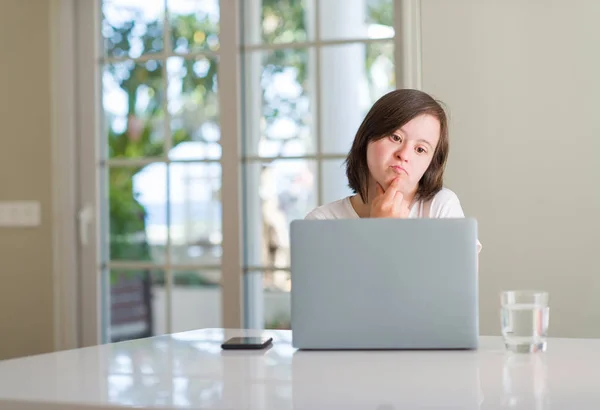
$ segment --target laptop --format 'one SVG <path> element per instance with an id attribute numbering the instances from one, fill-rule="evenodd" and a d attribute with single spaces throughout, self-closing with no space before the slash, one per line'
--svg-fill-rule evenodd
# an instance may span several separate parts
<path id="1" fill-rule="evenodd" d="M 292 345 L 299 349 L 477 349 L 479 335 L 477 253 L 477 221 L 471 218 L 403 219 L 364 218 L 337 220 L 296 220 L 291 223 L 291 315 Z"/>

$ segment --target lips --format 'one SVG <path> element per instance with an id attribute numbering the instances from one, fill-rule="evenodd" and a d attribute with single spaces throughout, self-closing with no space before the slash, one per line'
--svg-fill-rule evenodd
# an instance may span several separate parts
<path id="1" fill-rule="evenodd" d="M 404 173 L 404 174 L 408 175 L 408 173 L 403 167 L 399 166 L 391 166 L 392 169 L 395 173 L 400 174 Z"/>

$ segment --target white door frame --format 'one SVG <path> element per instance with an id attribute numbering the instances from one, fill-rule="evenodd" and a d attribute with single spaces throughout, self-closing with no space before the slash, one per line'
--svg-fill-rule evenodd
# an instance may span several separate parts
<path id="1" fill-rule="evenodd" d="M 75 197 L 79 232 L 78 239 L 78 253 L 79 281 L 71 303 L 80 308 L 76 327 L 80 346 L 91 346 L 108 340 L 106 333 L 108 325 L 108 291 L 107 275 L 102 272 L 103 256 L 100 252 L 108 247 L 106 232 L 97 222 L 108 219 L 108 211 L 100 208 L 101 202 L 107 196 L 101 190 L 99 167 L 101 143 L 105 125 L 101 119 L 101 78 L 98 68 L 102 47 L 100 34 L 100 1 L 54 0 L 65 3 L 72 28 L 71 46 L 67 47 L 70 53 L 71 83 L 76 104 L 71 111 L 71 119 L 76 118 L 76 132 L 77 148 L 70 169 L 77 169 L 79 177 L 76 181 L 70 181 Z M 241 227 L 240 150 L 240 115 L 239 40 L 239 0 L 228 0 L 221 3 L 221 22 L 219 78 L 220 112 L 228 114 L 227 120 L 221 123 L 223 152 L 222 161 L 222 192 L 223 214 L 232 216 L 223 219 L 222 291 L 222 322 L 224 327 L 241 327 L 243 306 L 242 283 Z M 68 64 L 67 59 L 62 59 L 63 64 Z M 65 81 L 69 81 L 69 76 L 65 76 Z"/>
<path id="2" fill-rule="evenodd" d="M 407 88 L 422 89 L 422 67 L 421 44 L 421 0 L 394 0 L 394 27 L 396 35 L 395 61 L 396 83 L 398 88 Z"/>
<path id="3" fill-rule="evenodd" d="M 102 341 L 100 319 L 100 293 L 98 263 L 97 215 L 93 205 L 97 199 L 96 168 L 89 165 L 96 163 L 99 122 L 97 117 L 99 100 L 99 82 L 95 65 L 98 47 L 96 47 L 97 15 L 94 11 L 94 2 L 83 2 L 75 0 L 51 0 L 49 18 L 50 33 L 51 85 L 53 218 L 54 339 L 55 351 L 95 345 Z"/>
<path id="4" fill-rule="evenodd" d="M 79 330 L 78 281 L 78 249 L 73 245 L 78 243 L 76 218 L 77 209 L 76 174 L 76 150 L 77 140 L 75 108 L 75 58 L 74 54 L 75 34 L 74 0 L 51 0 L 49 16 L 51 107 L 52 185 L 53 279 L 54 285 L 53 289 L 54 349 L 59 350 L 78 348 L 80 344 Z"/>
<path id="5" fill-rule="evenodd" d="M 76 45 L 75 50 L 77 74 L 76 79 L 77 99 L 76 112 L 78 137 L 78 161 L 76 165 L 78 172 L 78 189 L 79 257 L 80 284 L 79 288 L 80 322 L 80 343 L 83 348 L 106 341 L 103 310 L 106 306 L 107 295 L 103 295 L 103 287 L 101 281 L 106 279 L 101 271 L 101 235 L 98 224 L 101 210 L 98 205 L 101 198 L 98 167 L 101 147 L 99 143 L 102 132 L 103 123 L 100 118 L 101 109 L 101 78 L 97 65 L 101 50 L 100 27 L 100 7 L 96 1 L 75 1 L 76 35 Z"/>

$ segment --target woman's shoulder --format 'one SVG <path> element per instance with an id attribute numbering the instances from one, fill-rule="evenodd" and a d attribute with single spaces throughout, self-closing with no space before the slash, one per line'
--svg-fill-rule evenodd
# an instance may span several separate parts
<path id="1" fill-rule="evenodd" d="M 446 187 L 442 187 L 440 191 L 437 192 L 434 196 L 431 203 L 436 202 L 439 204 L 443 204 L 455 202 L 461 203 L 456 193 L 450 189 Z"/>
<path id="2" fill-rule="evenodd" d="M 304 218 L 306 219 L 345 219 L 358 218 L 358 217 L 350 201 L 350 197 L 346 197 L 341 199 L 325 204 L 314 209 Z"/>
<path id="3" fill-rule="evenodd" d="M 444 186 L 431 200 L 430 207 L 430 215 L 435 218 L 446 217 L 464 217 L 464 213 L 459 199 L 456 193 Z"/>

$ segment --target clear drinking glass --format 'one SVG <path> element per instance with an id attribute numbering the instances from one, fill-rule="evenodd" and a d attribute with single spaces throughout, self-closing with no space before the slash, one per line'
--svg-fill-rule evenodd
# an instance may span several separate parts
<path id="1" fill-rule="evenodd" d="M 505 291 L 501 293 L 501 319 L 502 333 L 507 350 L 518 352 L 530 352 L 545 351 L 547 343 L 547 334 L 549 322 L 549 308 L 548 304 L 549 296 L 547 292 L 543 291 L 518 290 L 514 291 Z"/>

